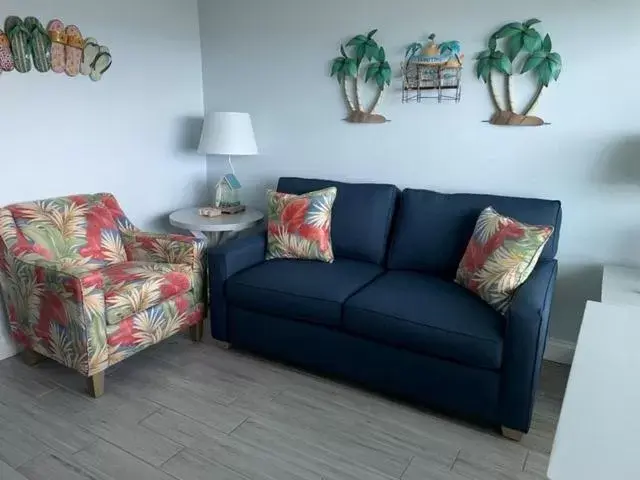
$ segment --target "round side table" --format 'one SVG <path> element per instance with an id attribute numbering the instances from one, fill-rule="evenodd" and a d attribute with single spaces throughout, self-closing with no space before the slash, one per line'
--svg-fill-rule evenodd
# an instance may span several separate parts
<path id="1" fill-rule="evenodd" d="M 190 208 L 173 212 L 169 217 L 171 225 L 190 231 L 196 238 L 207 239 L 210 246 L 217 246 L 236 237 L 241 232 L 257 225 L 264 219 L 264 214 L 258 210 L 249 208 L 244 212 L 238 214 L 228 215 L 223 215 L 211 218 L 199 215 L 199 208 Z"/>

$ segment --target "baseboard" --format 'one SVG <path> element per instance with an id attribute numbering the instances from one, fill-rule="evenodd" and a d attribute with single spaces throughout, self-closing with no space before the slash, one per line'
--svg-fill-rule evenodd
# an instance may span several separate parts
<path id="1" fill-rule="evenodd" d="M 19 352 L 13 346 L 7 345 L 5 346 L 0 346 L 0 361 L 13 356 L 17 354 Z"/>
<path id="2" fill-rule="evenodd" d="M 7 338 L 4 337 L 0 330 L 0 361 L 15 355 L 18 353 L 18 350 L 13 342 Z"/>
<path id="3" fill-rule="evenodd" d="M 576 345 L 575 343 L 557 339 L 551 338 L 548 341 L 544 357 L 546 360 L 558 363 L 571 365 L 575 351 Z M 3 341 L 0 337 L 0 360 L 6 359 L 17 354 L 18 350 L 9 342 Z"/>
<path id="4" fill-rule="evenodd" d="M 576 345 L 575 343 L 557 339 L 550 338 L 547 345 L 544 357 L 546 360 L 558 363 L 570 365 L 572 363 Z"/>

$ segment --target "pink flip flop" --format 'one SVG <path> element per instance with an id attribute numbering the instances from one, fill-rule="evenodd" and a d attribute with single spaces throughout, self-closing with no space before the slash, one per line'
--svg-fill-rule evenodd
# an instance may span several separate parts
<path id="1" fill-rule="evenodd" d="M 10 72 L 14 70 L 15 66 L 12 55 L 10 46 L 10 42 L 6 34 L 0 29 L 0 71 Z"/>
<path id="2" fill-rule="evenodd" d="M 81 33 L 78 27 L 74 25 L 71 25 L 66 28 L 65 32 L 67 37 L 67 44 L 65 48 L 66 58 L 66 65 L 65 70 L 68 76 L 73 77 L 77 76 L 80 72 L 82 60 L 82 54 L 84 47 L 84 41 Z"/>
<path id="3" fill-rule="evenodd" d="M 65 49 L 67 42 L 67 36 L 65 32 L 65 27 L 62 21 L 55 19 L 50 22 L 47 29 L 52 43 L 51 46 L 51 57 L 52 71 L 59 74 L 65 72 L 66 66 L 66 56 Z"/>

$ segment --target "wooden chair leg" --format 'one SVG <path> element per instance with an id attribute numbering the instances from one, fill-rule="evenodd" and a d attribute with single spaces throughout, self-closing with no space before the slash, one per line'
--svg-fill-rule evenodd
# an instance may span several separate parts
<path id="1" fill-rule="evenodd" d="M 40 363 L 46 359 L 46 357 L 30 349 L 25 348 L 21 353 L 21 356 L 24 363 L 29 366 L 34 366 Z"/>
<path id="2" fill-rule="evenodd" d="M 517 442 L 521 441 L 524 435 L 524 433 L 520 431 L 512 429 L 502 426 L 502 435 L 506 438 L 513 441 Z"/>
<path id="3" fill-rule="evenodd" d="M 204 320 L 203 320 L 198 323 L 189 327 L 189 331 L 191 340 L 194 342 L 201 342 L 203 338 L 204 334 Z"/>
<path id="4" fill-rule="evenodd" d="M 87 378 L 87 387 L 89 395 L 95 398 L 101 397 L 104 393 L 105 375 L 104 371 Z"/>

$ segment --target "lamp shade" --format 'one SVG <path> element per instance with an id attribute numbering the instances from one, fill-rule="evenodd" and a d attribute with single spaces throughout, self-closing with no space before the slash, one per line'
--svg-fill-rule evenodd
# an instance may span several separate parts
<path id="1" fill-rule="evenodd" d="M 242 156 L 258 155 L 258 151 L 250 115 L 246 113 L 224 112 L 214 112 L 207 115 L 205 119 L 200 143 L 198 151 L 201 154 L 227 155 Z"/>

